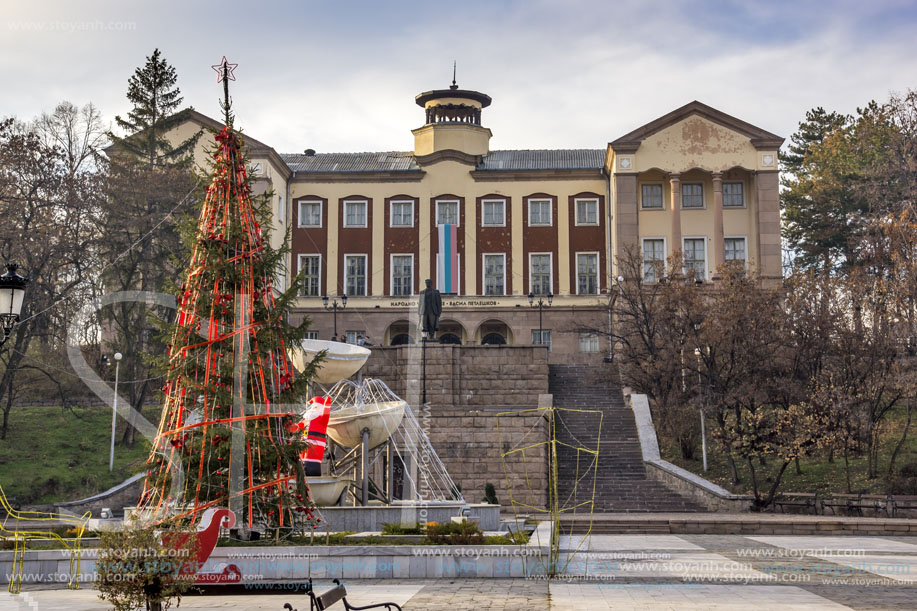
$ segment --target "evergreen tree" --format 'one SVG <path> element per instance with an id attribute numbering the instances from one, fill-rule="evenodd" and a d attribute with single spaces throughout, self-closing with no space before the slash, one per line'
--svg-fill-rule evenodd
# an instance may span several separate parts
<path id="1" fill-rule="evenodd" d="M 163 135 L 183 118 L 176 111 L 183 100 L 177 85 L 177 74 L 175 68 L 164 59 L 157 47 L 142 67 L 137 68 L 128 83 L 127 99 L 134 105 L 127 118 L 115 117 L 116 123 L 129 134 L 126 138 L 112 137 L 122 148 L 136 157 L 146 160 L 150 166 L 185 164 L 199 137 L 201 132 L 174 147 Z"/>
<path id="2" fill-rule="evenodd" d="M 849 253 L 848 241 L 850 236 L 846 229 L 851 203 L 837 181 L 831 181 L 830 188 L 823 178 L 834 170 L 820 153 L 828 140 L 839 135 L 851 123 L 851 117 L 827 111 L 820 107 L 806 112 L 806 120 L 800 123 L 798 131 L 791 136 L 787 152 L 781 154 L 783 190 L 781 196 L 784 225 L 783 233 L 797 257 L 796 262 L 806 267 L 830 268 L 847 261 Z"/>
<path id="3" fill-rule="evenodd" d="M 174 147 L 164 135 L 182 119 L 181 113 L 174 114 L 181 101 L 175 69 L 164 60 L 157 49 L 129 80 L 127 96 L 133 107 L 126 119 L 116 118 L 117 123 L 129 133 L 123 138 L 109 134 L 114 143 L 110 153 L 106 196 L 99 224 L 100 246 L 104 271 L 102 282 L 106 292 L 123 291 L 161 292 L 181 267 L 175 262 L 185 257 L 178 229 L 182 217 L 189 214 L 199 200 L 195 189 L 199 182 L 192 169 L 192 152 L 200 133 Z M 144 404 L 152 399 L 158 385 L 149 356 L 166 350 L 151 319 L 170 315 L 168 311 L 156 311 L 140 300 L 117 303 L 103 309 L 101 314 L 109 332 L 106 349 L 111 352 L 121 351 L 124 356 L 121 366 L 122 386 L 135 413 L 139 413 Z M 136 429 L 129 423 L 122 436 L 122 444 L 133 445 Z"/>
<path id="4" fill-rule="evenodd" d="M 808 112 L 797 133 L 792 136 L 788 152 L 781 157 L 784 189 L 781 195 L 784 224 L 784 236 L 799 255 L 797 262 L 806 267 L 843 271 L 868 263 L 859 249 L 874 219 L 887 218 L 912 205 L 917 198 L 917 183 L 914 179 L 917 152 L 917 92 L 911 91 L 904 95 L 893 95 L 884 103 L 870 101 L 853 116 L 845 116 L 818 108 Z"/>

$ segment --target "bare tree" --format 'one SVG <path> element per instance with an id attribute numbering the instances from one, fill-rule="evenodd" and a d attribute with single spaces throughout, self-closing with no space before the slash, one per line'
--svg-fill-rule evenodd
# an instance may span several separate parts
<path id="1" fill-rule="evenodd" d="M 68 101 L 62 101 L 52 113 L 43 113 L 35 122 L 35 130 L 46 149 L 59 151 L 69 175 L 85 172 L 94 172 L 98 170 L 97 163 L 100 152 L 108 141 L 105 128 L 102 124 L 101 114 L 93 104 L 89 103 L 80 108 Z"/>
<path id="2" fill-rule="evenodd" d="M 0 395 L 3 399 L 3 420 L 0 426 L 0 438 L 6 438 L 17 376 L 24 371 L 40 371 L 50 378 L 55 378 L 38 360 L 30 358 L 29 351 L 43 346 L 46 350 L 62 344 L 67 321 L 79 303 L 88 269 L 95 236 L 92 219 L 96 211 L 100 191 L 99 176 L 88 172 L 74 172 L 62 147 L 45 145 L 35 125 L 17 124 L 10 120 L 0 124 L 0 207 L 7 221 L 0 229 L 0 254 L 5 260 L 19 263 L 23 271 L 31 278 L 21 320 L 3 351 L 4 370 L 0 379 Z"/>

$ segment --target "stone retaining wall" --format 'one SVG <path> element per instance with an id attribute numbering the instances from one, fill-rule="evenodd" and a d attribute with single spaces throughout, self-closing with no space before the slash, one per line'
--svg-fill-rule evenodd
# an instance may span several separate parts
<path id="1" fill-rule="evenodd" d="M 453 479 L 461 488 L 466 501 L 475 503 L 483 500 L 485 483 L 493 483 L 503 510 L 511 510 L 511 500 L 543 508 L 546 502 L 547 478 L 546 455 L 547 425 L 537 408 L 548 392 L 548 348 L 541 346 L 466 346 L 429 344 L 426 349 L 426 383 L 428 410 L 421 409 L 423 362 L 421 345 L 373 348 L 371 356 L 361 372 L 363 376 L 381 379 L 397 394 L 414 406 L 417 418 Z M 527 449 L 509 454 L 505 462 L 500 455 L 518 448 Z"/>
<path id="2" fill-rule="evenodd" d="M 77 515 L 81 515 L 87 511 L 91 512 L 91 517 L 98 518 L 103 508 L 110 508 L 115 515 L 123 515 L 124 507 L 135 506 L 143 491 L 145 474 L 141 473 L 136 475 L 113 487 L 97 495 L 76 501 L 55 504 L 55 508 L 59 511 Z"/>
<path id="3" fill-rule="evenodd" d="M 719 512 L 739 512 L 748 511 L 752 502 L 752 497 L 745 495 L 736 495 L 717 485 L 669 462 L 661 459 L 658 443 L 647 397 L 646 395 L 629 393 L 627 399 L 634 414 L 647 476 L 661 483 L 671 490 L 692 500 L 710 511 Z"/>

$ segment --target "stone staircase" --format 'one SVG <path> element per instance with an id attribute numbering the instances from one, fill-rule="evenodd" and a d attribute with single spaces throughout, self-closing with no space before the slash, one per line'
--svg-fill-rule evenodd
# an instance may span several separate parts
<path id="1" fill-rule="evenodd" d="M 648 479 L 643 462 L 638 435 L 632 411 L 625 404 L 620 386 L 617 368 L 611 364 L 596 365 L 549 365 L 549 390 L 553 395 L 555 408 L 602 411 L 602 424 L 599 436 L 598 414 L 558 411 L 556 423 L 558 446 L 558 492 L 561 508 L 569 507 L 593 499 L 593 479 L 595 483 L 595 513 L 702 512 L 703 508 L 671 491 L 658 482 Z M 576 447 L 595 448 L 597 440 L 599 449 L 597 474 L 593 477 L 592 463 L 593 455 L 575 451 Z M 576 508 L 575 514 L 589 513 L 589 506 Z"/>

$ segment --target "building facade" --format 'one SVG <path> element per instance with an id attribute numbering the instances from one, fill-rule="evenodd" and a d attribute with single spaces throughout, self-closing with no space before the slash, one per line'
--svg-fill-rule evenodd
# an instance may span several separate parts
<path id="1" fill-rule="evenodd" d="M 400 344 L 418 341 L 417 295 L 429 278 L 443 294 L 443 312 L 437 339 L 445 344 L 549 344 L 549 362 L 588 362 L 603 358 L 610 349 L 604 336 L 583 329 L 608 329 L 608 301 L 619 258 L 631 248 L 644 255 L 646 281 L 655 282 L 653 260 L 663 260 L 678 250 L 706 281 L 715 281 L 715 270 L 726 260 L 740 260 L 766 278 L 781 276 L 777 153 L 783 138 L 694 101 L 598 149 L 554 150 L 490 150 L 491 132 L 482 121 L 491 98 L 483 93 L 459 88 L 423 92 L 414 100 L 422 109 L 423 125 L 413 130 L 415 150 L 407 152 L 278 154 L 271 146 L 246 137 L 258 187 L 273 192 L 275 240 L 280 240 L 289 226 L 293 239 L 287 279 L 302 272 L 306 282 L 293 317 L 310 316 L 316 338 L 329 339 L 335 332 L 353 342 L 361 334 L 375 344 Z M 194 111 L 186 111 L 188 119 L 173 135 L 177 141 L 203 126 L 217 128 L 220 124 Z"/>

